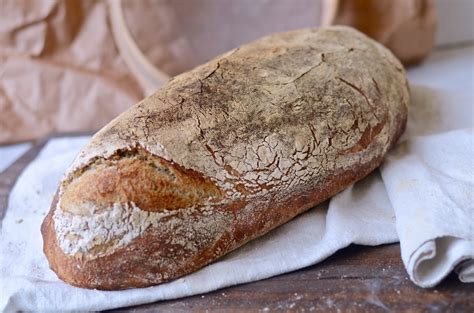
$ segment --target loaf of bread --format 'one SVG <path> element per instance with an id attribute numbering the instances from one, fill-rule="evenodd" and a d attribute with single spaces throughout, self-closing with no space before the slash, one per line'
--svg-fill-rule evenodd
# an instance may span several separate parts
<path id="1" fill-rule="evenodd" d="M 42 227 L 45 253 L 52 268 L 62 280 L 76 286 L 109 290 L 156 285 L 195 271 L 251 240 L 264 234 L 330 197 L 365 176 L 380 164 L 386 152 L 403 132 L 406 122 L 409 93 L 404 68 L 387 49 L 355 30 L 345 27 L 331 27 L 322 29 L 304 29 L 268 36 L 230 51 L 191 71 L 175 77 L 159 90 L 116 118 L 95 135 L 79 154 L 65 175 Z"/>

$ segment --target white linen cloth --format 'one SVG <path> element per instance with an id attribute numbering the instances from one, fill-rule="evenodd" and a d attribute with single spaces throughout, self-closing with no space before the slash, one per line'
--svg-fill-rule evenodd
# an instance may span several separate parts
<path id="1" fill-rule="evenodd" d="M 395 149 L 390 152 L 381 168 L 336 196 L 327 204 L 314 208 L 266 235 L 249 243 L 214 263 L 194 273 L 169 283 L 153 287 L 120 291 L 98 291 L 72 287 L 59 280 L 49 268 L 42 251 L 40 225 L 47 211 L 60 178 L 78 151 L 88 141 L 85 137 L 52 139 L 21 175 L 11 193 L 1 232 L 0 245 L 0 308 L 7 311 L 20 310 L 101 310 L 193 295 L 232 285 L 262 279 L 301 268 L 318 262 L 352 243 L 370 245 L 400 241 L 403 261 L 413 282 L 422 287 L 437 285 L 454 267 L 463 282 L 474 281 L 474 183 L 473 82 L 472 73 L 474 48 L 470 48 L 438 53 L 423 65 L 409 72 L 413 97 L 407 130 Z"/>
<path id="2" fill-rule="evenodd" d="M 31 143 L 23 143 L 19 144 L 14 144 L 10 145 L 0 146 L 0 173 L 4 171 L 7 168 L 27 151 L 32 145 Z"/>
<path id="3" fill-rule="evenodd" d="M 412 88 L 412 104 L 410 108 L 407 129 L 397 148 L 389 153 L 381 169 L 383 180 L 397 218 L 397 231 L 400 241 L 402 258 L 409 275 L 413 282 L 422 287 L 433 287 L 457 266 L 456 270 L 462 282 L 474 282 L 474 46 L 468 46 L 463 48 L 440 51 L 436 53 L 423 65 L 408 72 L 410 83 L 418 85 Z"/>

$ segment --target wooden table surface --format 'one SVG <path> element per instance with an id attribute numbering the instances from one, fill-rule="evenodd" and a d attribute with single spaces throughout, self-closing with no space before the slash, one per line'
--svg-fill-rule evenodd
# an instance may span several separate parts
<path id="1" fill-rule="evenodd" d="M 398 244 L 393 244 L 374 247 L 351 246 L 338 252 L 326 260 L 314 266 L 260 281 L 231 287 L 200 295 L 128 308 L 126 310 L 136 312 L 154 312 L 159 311 L 170 312 L 207 311 L 259 311 L 263 312 L 288 311 L 313 312 L 317 311 L 354 312 L 474 312 L 474 284 L 464 284 L 459 282 L 456 275 L 452 274 L 434 289 L 424 289 L 417 287 L 409 280 L 400 257 L 400 248 Z M 36 156 L 48 139 L 34 143 L 33 147 L 8 168 L 0 174 L 0 219 L 3 218 L 7 205 L 8 195 L 16 179 L 21 172 Z"/>

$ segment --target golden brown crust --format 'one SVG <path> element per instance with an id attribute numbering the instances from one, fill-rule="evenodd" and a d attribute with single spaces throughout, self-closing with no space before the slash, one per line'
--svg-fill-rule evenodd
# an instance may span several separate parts
<path id="1" fill-rule="evenodd" d="M 50 263 L 50 267 L 55 271 L 59 278 L 74 286 L 107 290 L 146 287 L 172 280 L 195 271 L 210 263 L 254 238 L 265 234 L 276 227 L 290 220 L 299 214 L 326 200 L 343 189 L 348 185 L 364 177 L 381 163 L 381 157 L 356 169 L 332 175 L 323 186 L 313 186 L 301 191 L 296 195 L 283 200 L 276 195 L 271 195 L 253 207 L 252 215 L 253 223 L 249 223 L 248 219 L 239 215 L 239 211 L 246 205 L 245 201 L 239 201 L 218 209 L 232 211 L 236 216 L 234 225 L 220 239 L 208 246 L 204 247 L 196 254 L 191 255 L 176 253 L 174 245 L 163 245 L 167 237 L 173 236 L 173 233 L 151 231 L 110 255 L 90 261 L 85 262 L 67 256 L 58 245 L 53 225 L 52 215 L 58 200 L 57 194 L 52 203 L 51 210 L 43 222 L 41 230 L 45 244 L 44 252 Z M 179 263 L 178 269 L 167 262 L 159 262 L 155 259 L 157 250 L 163 255 L 173 255 L 173 263 Z M 273 201 L 276 197 L 280 201 Z"/>
<path id="2" fill-rule="evenodd" d="M 96 159 L 94 163 L 89 165 L 87 170 L 83 170 L 79 176 L 70 182 L 62 195 L 63 202 L 68 203 L 69 211 L 78 214 L 83 214 L 81 207 L 94 205 L 98 211 L 108 208 L 114 203 L 134 202 L 140 209 L 151 212 L 161 211 L 165 208 L 169 210 L 173 210 L 201 204 L 210 198 L 220 198 L 224 195 L 215 184 L 196 171 L 183 169 L 178 166 L 160 158 L 152 156 L 141 148 L 135 148 L 124 153 L 116 153 L 113 158 L 104 159 Z"/>
<path id="3" fill-rule="evenodd" d="M 97 134 L 77 158 L 59 189 L 50 211 L 42 226 L 45 253 L 53 270 L 65 281 L 81 288 L 118 289 L 149 286 L 173 279 L 196 270 L 247 242 L 267 232 L 326 199 L 366 175 L 380 164 L 388 148 L 394 144 L 403 131 L 409 97 L 404 71 L 400 64 L 387 50 L 354 30 L 336 27 L 323 30 L 302 30 L 270 36 L 232 51 L 172 80 L 159 91 L 113 121 Z"/>

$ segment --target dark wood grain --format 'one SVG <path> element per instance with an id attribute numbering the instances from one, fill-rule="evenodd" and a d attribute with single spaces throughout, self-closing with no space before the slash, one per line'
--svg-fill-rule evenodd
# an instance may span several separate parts
<path id="1" fill-rule="evenodd" d="M 223 289 L 206 294 L 123 309 L 118 311 L 147 312 L 229 311 L 236 312 L 249 311 L 272 312 L 276 311 L 327 312 L 474 312 L 474 284 L 461 284 L 455 275 L 451 275 L 435 288 L 423 289 L 415 286 L 408 278 L 400 257 L 400 249 L 398 244 L 374 247 L 352 246 L 340 251 L 321 263 L 301 270 L 264 280 Z M 47 141 L 43 140 L 35 143 L 33 147 L 2 173 L 0 173 L 0 219 L 2 218 L 7 207 L 8 195 L 21 171 L 33 160 Z"/>
<path id="2" fill-rule="evenodd" d="M 319 264 L 297 271 L 260 281 L 219 290 L 208 294 L 128 308 L 132 312 L 154 312 L 159 311 L 170 312 L 205 311 L 258 311 L 262 312 L 287 311 L 314 312 L 318 311 L 353 312 L 474 312 L 474 284 L 462 284 L 453 274 L 437 287 L 432 289 L 424 289 L 417 287 L 409 280 L 400 258 L 400 249 L 398 244 L 374 247 L 352 246 L 341 251 Z"/>
<path id="3" fill-rule="evenodd" d="M 13 163 L 2 172 L 0 174 L 0 221 L 3 220 L 4 215 L 8 204 L 8 198 L 9 194 L 15 183 L 18 177 L 27 165 L 32 161 L 33 161 L 49 139 L 43 139 L 45 140 L 40 140 L 33 143 L 32 147 L 21 156 Z"/>

